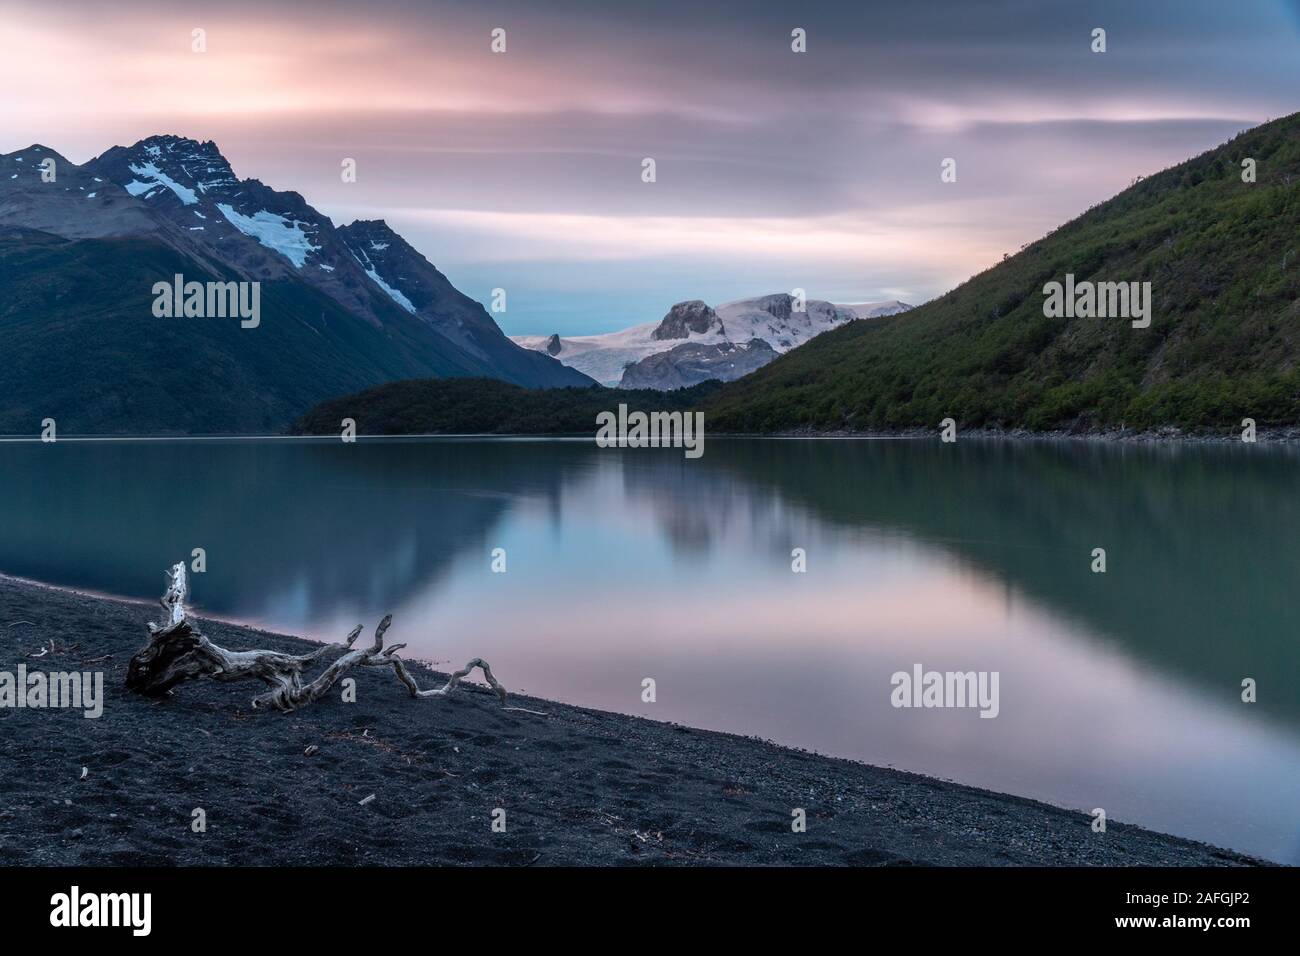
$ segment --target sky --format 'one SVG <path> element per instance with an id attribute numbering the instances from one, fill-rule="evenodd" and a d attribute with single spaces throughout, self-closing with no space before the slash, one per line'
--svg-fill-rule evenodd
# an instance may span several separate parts
<path id="1" fill-rule="evenodd" d="M 0 153 L 42 142 L 76 162 L 160 132 L 216 141 L 239 175 L 297 191 L 337 223 L 384 218 L 467 294 L 486 303 L 495 287 L 507 290 L 507 311 L 493 315 L 509 334 L 590 334 L 659 319 L 675 301 L 697 298 L 713 303 L 796 288 L 835 302 L 932 299 L 1143 176 L 1209 149 L 1244 129 L 1300 109 L 1300 0 L 855 0 L 851 2 L 573 2 L 569 0 L 185 2 L 0 0 Z M 357 182 L 342 182 L 343 159 L 356 159 Z M 956 182 L 940 181 L 945 158 L 956 159 Z M 1106 30 L 1106 53 L 1092 52 L 1094 28 Z M 790 49 L 795 28 L 806 31 L 806 53 Z M 505 29 L 505 53 L 490 49 L 495 28 Z M 656 182 L 642 182 L 645 158 L 655 159 Z M 194 29 L 205 30 L 206 51 L 192 50 Z"/>

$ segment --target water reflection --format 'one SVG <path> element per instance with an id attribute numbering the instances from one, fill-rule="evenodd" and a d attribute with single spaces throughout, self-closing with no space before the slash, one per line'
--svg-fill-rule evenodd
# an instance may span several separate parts
<path id="1" fill-rule="evenodd" d="M 583 704 L 762 736 L 839 755 L 905 767 L 1086 809 L 1283 859 L 1294 858 L 1300 784 L 1300 663 L 1292 596 L 1300 512 L 1293 490 L 1300 462 L 1291 451 L 1267 448 L 1110 446 L 1073 443 L 714 441 L 703 459 L 687 462 L 678 451 L 596 449 L 590 443 L 519 441 L 24 444 L 0 446 L 0 570 L 50 581 L 153 599 L 164 565 L 199 546 L 207 550 L 209 570 L 195 582 L 204 609 L 282 630 L 332 637 L 392 610 L 397 634 L 419 655 L 442 661 L 483 654 L 517 687 Z M 936 669 L 1001 671 L 1001 717 L 981 721 L 973 711 L 897 711 L 888 705 L 889 675 L 919 662 Z M 1238 685 L 1248 675 L 1260 681 L 1260 703 L 1242 705 Z M 659 683 L 658 702 L 641 704 L 639 683 L 648 675 Z M 1108 574 L 1089 572 L 1094 547 L 1107 549 Z M 807 551 L 808 573 L 791 574 L 790 551 Z M 506 548 L 508 573 L 492 574 L 489 555 Z"/>

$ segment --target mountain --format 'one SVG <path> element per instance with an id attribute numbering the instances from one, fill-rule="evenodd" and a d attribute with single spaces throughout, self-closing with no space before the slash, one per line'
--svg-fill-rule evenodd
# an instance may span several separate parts
<path id="1" fill-rule="evenodd" d="M 701 300 L 690 300 L 675 304 L 650 334 L 650 338 L 655 341 L 670 341 L 687 338 L 693 335 L 705 335 L 713 331 L 722 332 L 722 323 L 716 312 Z"/>
<path id="2" fill-rule="evenodd" d="M 904 311 L 912 307 L 894 300 L 843 307 L 819 300 L 806 300 L 804 311 L 795 311 L 793 297 L 783 293 L 725 303 L 715 310 L 699 299 L 675 303 L 662 319 L 615 332 L 588 336 L 514 336 L 513 341 L 526 348 L 544 352 L 606 385 L 617 386 L 623 381 L 625 371 L 652 356 L 673 352 L 669 359 L 658 359 L 647 368 L 633 373 L 635 382 L 673 381 L 678 373 L 666 371 L 679 359 L 697 365 L 701 360 L 712 362 L 718 374 L 728 380 L 746 372 L 731 369 L 725 356 L 746 352 L 749 358 L 735 367 L 751 371 L 758 356 L 781 354 L 821 333 L 858 319 L 876 318 Z M 683 344 L 730 347 L 725 350 L 676 349 Z M 684 380 L 695 377 L 692 371 L 683 368 L 679 373 Z M 750 348 L 751 341 L 762 340 L 767 349 Z"/>
<path id="3" fill-rule="evenodd" d="M 491 376 L 530 386 L 590 385 L 591 380 L 549 358 L 513 346 L 486 313 L 380 222 L 338 228 L 296 193 L 273 190 L 255 179 L 239 180 L 214 144 L 158 135 L 127 147 L 116 147 L 80 166 L 39 144 L 0 157 L 0 334 L 7 360 L 0 368 L 0 433 L 36 433 L 43 418 L 54 417 L 62 434 L 276 432 L 318 400 L 385 381 L 436 376 Z M 236 319 L 160 318 L 153 315 L 154 284 L 180 274 L 188 282 L 260 282 L 260 323 L 245 329 Z M 395 254 L 379 263 L 356 256 L 381 230 Z M 53 160 L 54 181 L 42 176 L 42 162 Z"/>
<path id="4" fill-rule="evenodd" d="M 405 310 L 426 322 L 471 355 L 486 363 L 501 379 L 526 387 L 584 387 L 593 384 L 589 378 L 546 355 L 519 346 L 506 337 L 480 304 L 457 290 L 450 281 L 383 221 L 358 221 L 338 229 L 348 249 L 368 277 Z"/>
<path id="5" fill-rule="evenodd" d="M 721 342 L 715 345 L 691 342 L 677 345 L 667 351 L 653 354 L 627 367 L 619 384 L 619 389 L 642 389 L 673 390 L 691 386 L 712 379 L 731 381 L 758 369 L 774 360 L 779 354 L 763 339 L 755 338 L 746 343 Z"/>
<path id="6" fill-rule="evenodd" d="M 1115 426 L 1239 429 L 1247 416 L 1261 425 L 1300 423 L 1300 116 L 1295 114 L 1242 133 L 1222 146 L 1144 179 L 946 294 L 897 318 L 845 324 L 789 352 L 762 369 L 727 386 L 707 404 L 709 428 L 730 431 L 849 430 L 935 428 L 949 416 L 961 425 L 1086 430 Z M 1137 329 L 1128 318 L 1050 317 L 1045 306 L 1052 283 L 1150 282 L 1150 326 Z M 1243 181 L 1249 160 L 1254 164 L 1255 182 Z"/>
<path id="7" fill-rule="evenodd" d="M 841 304 L 836 307 L 851 311 L 860 319 L 867 319 L 878 318 L 901 313 L 914 307 L 898 300 L 887 300 L 885 301 L 871 302 L 852 304 Z"/>

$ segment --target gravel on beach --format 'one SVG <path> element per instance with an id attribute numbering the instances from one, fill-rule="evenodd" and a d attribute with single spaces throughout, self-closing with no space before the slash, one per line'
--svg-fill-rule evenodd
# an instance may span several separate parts
<path id="1" fill-rule="evenodd" d="M 494 695 L 465 683 L 447 698 L 412 700 L 386 667 L 355 669 L 357 703 L 343 703 L 338 691 L 294 714 L 254 711 L 248 703 L 262 685 L 201 680 L 182 684 L 167 699 L 149 700 L 125 690 L 126 661 L 146 640 L 146 622 L 159 618 L 158 606 L 97 597 L 0 577 L 0 671 L 103 671 L 103 716 L 88 720 L 79 709 L 0 709 L 0 863 L 7 865 L 628 865 L 1247 865 L 1258 862 L 1233 852 L 1111 821 L 1097 834 L 1084 813 L 912 774 L 786 748 L 764 741 L 517 696 L 510 702 L 547 716 L 502 711 Z M 225 648 L 303 651 L 311 642 L 204 619 L 202 632 Z M 412 665 L 420 686 L 433 686 L 440 674 Z M 796 809 L 806 813 L 806 833 L 791 830 Z M 509 661 L 490 662 L 509 688 Z M 504 810 L 505 832 L 492 829 L 497 809 Z M 207 829 L 194 832 L 200 809 Z"/>

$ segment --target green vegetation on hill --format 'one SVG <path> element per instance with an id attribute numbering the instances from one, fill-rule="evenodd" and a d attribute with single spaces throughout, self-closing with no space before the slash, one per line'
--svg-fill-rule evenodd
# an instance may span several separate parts
<path id="1" fill-rule="evenodd" d="M 595 434 L 597 413 L 617 410 L 618 404 L 627 404 L 630 410 L 674 411 L 692 408 L 722 386 L 715 380 L 677 391 L 621 390 L 597 386 L 586 388 L 527 389 L 493 379 L 404 380 L 381 385 L 356 394 L 321 403 L 295 422 L 289 433 L 303 435 L 339 435 L 343 418 L 353 418 L 361 435 L 442 434 Z"/>
<path id="2" fill-rule="evenodd" d="M 938 299 L 897 317 L 852 323 L 818 337 L 725 388 L 705 403 L 708 427 L 715 431 L 859 430 L 934 427 L 947 416 L 964 426 L 1026 427 L 1035 430 L 1174 425 L 1187 429 L 1222 428 L 1252 416 L 1260 425 L 1300 423 L 1300 113 L 1245 132 L 1222 146 L 1134 185 Z M 1123 318 L 1045 318 L 1043 284 L 1062 280 L 1070 272 L 1077 281 L 1152 282 L 1151 327 L 1136 330 Z M 1257 182 L 1242 182 L 1242 161 L 1250 157 L 1257 163 Z"/>
<path id="3" fill-rule="evenodd" d="M 484 374 L 437 353 L 437 337 L 415 321 L 379 328 L 348 313 L 336 301 L 302 282 L 279 280 L 261 283 L 261 323 L 256 329 L 242 329 L 238 319 L 153 317 L 153 283 L 180 274 L 193 281 L 235 279 L 235 275 L 218 275 L 160 241 L 138 237 L 71 241 L 31 229 L 0 229 L 0 397 L 0 434 L 39 435 L 43 418 L 55 418 L 60 436 L 90 434 L 226 434 L 278 432 L 316 402 L 382 381 L 424 376 Z"/>

